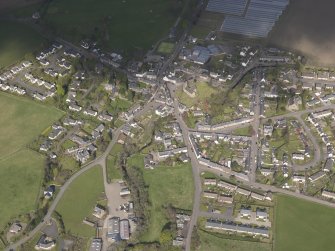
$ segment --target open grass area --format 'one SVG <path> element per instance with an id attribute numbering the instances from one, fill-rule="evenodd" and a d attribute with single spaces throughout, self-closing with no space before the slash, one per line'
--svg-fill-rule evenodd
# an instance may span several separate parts
<path id="1" fill-rule="evenodd" d="M 92 214 L 94 207 L 98 200 L 102 197 L 104 189 L 103 184 L 102 169 L 98 166 L 96 166 L 84 173 L 80 176 L 71 184 L 59 203 L 56 209 L 57 212 L 61 214 L 64 222 L 66 231 L 70 231 L 72 234 L 81 236 L 82 237 L 94 237 L 95 229 L 83 223 L 84 219 Z"/>
<path id="2" fill-rule="evenodd" d="M 0 112 L 1 116 L 0 131 L 0 161 L 35 139 L 38 135 L 55 121 L 65 114 L 60 110 L 37 103 L 27 99 L 14 96 L 1 92 L 0 93 Z"/>
<path id="3" fill-rule="evenodd" d="M 168 54 L 172 53 L 175 46 L 173 43 L 166 42 L 162 42 L 159 46 L 157 50 L 160 53 L 164 54 Z"/>
<path id="4" fill-rule="evenodd" d="M 217 92 L 217 90 L 212 87 L 207 83 L 200 82 L 202 83 L 197 83 L 196 86 L 197 92 L 196 97 L 193 98 L 189 96 L 181 89 L 179 89 L 176 93 L 176 94 L 180 101 L 182 103 L 189 107 L 196 105 L 201 107 L 206 105 L 211 95 Z"/>
<path id="5" fill-rule="evenodd" d="M 146 242 L 156 241 L 158 240 L 162 229 L 167 222 L 168 224 L 163 206 L 170 204 L 175 207 L 188 210 L 192 210 L 193 198 L 193 193 L 194 187 L 193 182 L 192 169 L 190 164 L 182 164 L 174 167 L 161 165 L 152 170 L 143 170 L 145 183 L 148 185 L 149 199 L 151 203 L 150 212 L 151 217 L 149 218 L 150 225 L 147 232 L 143 233 L 140 240 Z M 135 155 L 130 158 L 128 162 L 130 166 L 135 165 L 143 168 L 143 155 Z"/>
<path id="6" fill-rule="evenodd" d="M 43 168 L 45 159 L 42 155 L 27 149 L 23 149 L 6 159 L 0 161 L 0 203 L 1 207 L 0 222 L 0 229 L 2 229 L 7 222 L 12 218 L 35 209 L 36 204 L 39 193 L 43 175 Z"/>
<path id="7" fill-rule="evenodd" d="M 34 52 L 42 48 L 43 44 L 45 41 L 38 33 L 29 27 L 25 25 L 7 21 L 0 21 L 0 69 L 7 67 L 21 60 L 26 54 Z"/>
<path id="8" fill-rule="evenodd" d="M 130 51 L 149 48 L 162 37 L 167 34 L 182 10 L 184 1 L 170 0 L 141 0 L 143 1 L 133 0 L 122 1 L 100 0 L 98 5 L 95 0 L 60 0 L 53 1 L 49 4 L 45 14 L 42 19 L 45 23 L 55 29 L 55 31 L 65 38 L 75 42 L 79 41 L 85 37 L 95 39 L 105 47 L 111 50 L 121 50 Z"/>
<path id="9" fill-rule="evenodd" d="M 123 146 L 120 144 L 115 144 L 112 149 L 110 153 L 107 158 L 107 167 L 106 165 L 107 171 L 107 178 L 109 183 L 112 180 L 117 180 L 122 178 L 120 167 L 118 164 L 119 162 L 120 155 L 123 149 Z"/>
<path id="10" fill-rule="evenodd" d="M 323 251 L 334 250 L 334 241 L 335 229 L 331 223 L 335 221 L 335 210 L 332 208 L 309 202 L 291 197 L 281 195 L 277 197 L 277 206 L 275 212 L 275 240 L 274 251 L 288 251 L 292 250 L 297 251 L 312 251 L 316 250 Z"/>
<path id="11" fill-rule="evenodd" d="M 224 250 L 231 251 L 271 251 L 271 244 L 256 242 L 229 239 L 221 238 L 220 237 L 213 234 L 211 234 L 201 230 L 198 231 L 200 238 L 200 240 L 201 244 L 199 249 L 196 250 L 201 251 L 226 251 Z"/>

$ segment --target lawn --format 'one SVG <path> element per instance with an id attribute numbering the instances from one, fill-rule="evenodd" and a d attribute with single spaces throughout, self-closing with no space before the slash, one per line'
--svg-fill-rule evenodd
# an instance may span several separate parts
<path id="1" fill-rule="evenodd" d="M 0 203 L 1 207 L 0 222 L 0 229 L 2 229 L 7 222 L 13 217 L 23 214 L 35 209 L 38 196 L 43 176 L 44 157 L 38 153 L 25 149 L 23 149 L 6 159 L 0 161 Z"/>
<path id="2" fill-rule="evenodd" d="M 0 23 L 0 69 L 7 67 L 21 60 L 26 54 L 34 52 L 40 49 L 44 45 L 45 41 L 38 33 L 29 27 L 24 25 L 12 22 L 2 20 Z"/>
<path id="3" fill-rule="evenodd" d="M 254 242 L 246 241 L 236 240 L 221 238 L 220 237 L 206 232 L 199 229 L 199 233 L 200 239 L 201 244 L 199 249 L 196 250 L 201 251 L 236 251 L 271 251 L 271 244 L 262 243 L 258 242 Z"/>
<path id="4" fill-rule="evenodd" d="M 98 5 L 95 0 L 58 0 L 50 3 L 46 12 L 42 19 L 48 25 L 63 37 L 72 41 L 77 42 L 85 37 L 95 39 L 105 47 L 111 50 L 118 50 L 131 51 L 141 49 L 148 49 L 163 36 L 168 34 L 169 30 L 173 25 L 182 10 L 184 1 L 170 0 L 169 1 L 163 0 L 131 0 L 123 1 L 100 0 Z"/>
<path id="5" fill-rule="evenodd" d="M 179 89 L 176 93 L 177 97 L 179 98 L 180 102 L 189 107 L 191 107 L 195 105 L 201 106 L 206 104 L 211 96 L 213 94 L 217 92 L 217 90 L 212 87 L 207 83 L 205 83 L 201 82 L 196 84 L 197 93 L 195 98 L 193 98 L 189 96 L 181 89 Z"/>
<path id="6" fill-rule="evenodd" d="M 274 251 L 316 251 L 314 250 L 323 251 L 334 250 L 334 241 L 335 229 L 331 223 L 335 221 L 335 210 L 332 208 L 309 202 L 291 197 L 281 195 L 277 197 L 277 206 L 275 212 L 275 246 Z"/>
<path id="7" fill-rule="evenodd" d="M 151 217 L 149 218 L 150 223 L 148 231 L 141 236 L 141 241 L 149 242 L 158 240 L 162 229 L 168 221 L 166 218 L 163 206 L 170 204 L 177 208 L 191 210 L 193 205 L 193 191 L 194 189 L 192 171 L 191 165 L 187 164 L 183 164 L 174 167 L 161 165 L 153 170 L 144 170 L 144 179 L 146 184 L 148 185 L 149 199 L 151 203 L 150 210 Z M 127 162 L 131 165 L 136 165 L 143 168 L 143 155 L 135 155 Z"/>
<path id="8" fill-rule="evenodd" d="M 84 224 L 83 221 L 86 217 L 90 216 L 96 203 L 100 199 L 103 194 L 104 188 L 103 184 L 102 169 L 97 166 L 87 171 L 77 178 L 69 187 L 57 206 L 56 211 L 61 214 L 64 222 L 66 231 L 69 231 L 73 234 L 78 235 L 82 237 L 93 237 L 95 233 L 95 229 L 89 226 Z"/>
<path id="9" fill-rule="evenodd" d="M 21 98 L 0 92 L 0 112 L 1 116 L 0 131 L 0 161 L 9 155 L 14 153 L 33 140 L 44 130 L 63 115 L 63 112 L 54 108 L 39 104 L 24 98 Z"/>
<path id="10" fill-rule="evenodd" d="M 160 53 L 164 54 L 168 54 L 172 53 L 174 48 L 174 44 L 172 43 L 166 42 L 162 42 L 159 46 L 157 50 Z"/>

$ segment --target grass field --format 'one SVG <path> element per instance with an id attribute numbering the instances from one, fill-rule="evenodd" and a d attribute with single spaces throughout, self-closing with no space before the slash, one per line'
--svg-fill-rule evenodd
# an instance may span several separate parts
<path id="1" fill-rule="evenodd" d="M 82 237 L 94 237 L 95 229 L 87 225 L 82 222 L 84 219 L 92 214 L 94 206 L 103 194 L 104 189 L 103 184 L 102 169 L 97 166 L 89 170 L 80 176 L 71 184 L 58 205 L 56 211 L 61 214 L 64 222 L 66 231 L 69 231 L 73 234 L 78 235 Z"/>
<path id="2" fill-rule="evenodd" d="M 4 160 L 0 161 L 0 203 L 1 207 L 0 222 L 0 229 L 2 229 L 7 222 L 12 218 L 20 214 L 27 213 L 30 211 L 35 209 L 36 201 L 38 196 L 43 175 L 44 157 L 38 153 L 25 149 L 19 151 L 14 155 Z"/>
<path id="3" fill-rule="evenodd" d="M 151 203 L 150 212 L 151 215 L 150 220 L 150 225 L 148 231 L 141 236 L 141 241 L 147 242 L 156 241 L 158 240 L 162 229 L 167 222 L 163 206 L 170 204 L 177 208 L 192 210 L 194 184 L 193 186 L 192 167 L 188 164 L 183 164 L 174 167 L 168 166 L 160 166 L 153 170 L 144 170 L 144 179 L 146 184 L 148 185 L 149 199 Z M 129 165 L 135 165 L 143 168 L 143 155 L 134 155 L 129 160 Z"/>
<path id="4" fill-rule="evenodd" d="M 39 34 L 32 29 L 27 26 L 20 24 L 12 22 L 2 20 L 0 23 L 0 69 L 11 65 L 21 60 L 26 54 L 31 53 L 36 51 L 42 47 L 45 41 Z"/>
<path id="5" fill-rule="evenodd" d="M 118 165 L 118 159 L 123 149 L 123 146 L 119 144 L 115 144 L 117 145 L 114 145 L 110 153 L 107 158 L 107 178 L 109 182 L 114 179 L 121 179 L 122 177 L 120 168 Z"/>
<path id="6" fill-rule="evenodd" d="M 132 51 L 136 49 L 148 49 L 163 36 L 168 34 L 169 30 L 173 25 L 183 7 L 183 1 L 171 0 L 168 1 L 164 0 L 132 0 L 122 1 L 100 0 L 98 5 L 95 0 L 58 0 L 50 3 L 44 16 L 44 20 L 46 24 L 52 27 L 65 38 L 77 42 L 85 37 L 96 39 L 101 44 L 109 49 L 114 50 L 123 49 L 127 51 Z"/>
<path id="7" fill-rule="evenodd" d="M 269 244 L 257 242 L 244 241 L 228 239 L 221 238 L 201 230 L 197 231 L 199 233 L 201 245 L 199 249 L 196 250 L 201 251 L 254 251 L 271 251 L 271 245 Z"/>
<path id="8" fill-rule="evenodd" d="M 174 46 L 174 44 L 172 43 L 166 42 L 162 42 L 159 46 L 157 50 L 159 54 L 160 53 L 165 54 L 169 54 L 173 52 Z"/>
<path id="9" fill-rule="evenodd" d="M 278 196 L 277 201 L 277 206 L 275 212 L 275 246 L 274 251 L 316 251 L 314 250 L 323 251 L 334 250 L 334 241 L 335 229 L 331 223 L 335 221 L 335 210 L 332 208 L 309 202 L 291 197 L 283 196 Z"/>
<path id="10" fill-rule="evenodd" d="M 2 207 L 0 218 L 0 228 L 12 217 L 29 211 L 35 209 L 36 199 L 38 195 L 44 168 L 44 157 L 36 153 L 26 149 L 25 146 L 32 141 L 47 127 L 64 114 L 61 111 L 35 103 L 35 102 L 0 92 L 0 112 L 1 116 L 0 131 L 0 205 L 7 205 Z"/>
<path id="11" fill-rule="evenodd" d="M 206 103 L 208 103 L 207 102 L 211 95 L 217 92 L 217 90 L 216 90 L 208 84 L 206 83 L 197 83 L 196 85 L 197 93 L 195 98 L 190 97 L 181 89 L 179 89 L 176 93 L 176 94 L 180 101 L 182 103 L 189 107 L 196 105 L 200 106 L 200 107 Z"/>
<path id="12" fill-rule="evenodd" d="M 1 116 L 0 131 L 0 161 L 9 155 L 14 153 L 37 137 L 40 133 L 63 115 L 63 112 L 54 108 L 48 107 L 26 99 L 10 95 L 0 92 L 0 111 Z"/>

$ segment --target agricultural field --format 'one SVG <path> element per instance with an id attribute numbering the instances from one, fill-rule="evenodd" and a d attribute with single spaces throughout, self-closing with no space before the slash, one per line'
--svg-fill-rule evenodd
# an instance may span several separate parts
<path id="1" fill-rule="evenodd" d="M 7 67 L 23 59 L 27 55 L 37 51 L 42 48 L 45 41 L 36 31 L 29 27 L 25 25 L 16 23 L 15 22 L 5 21 L 1 20 L 0 25 L 0 69 Z M 1 1 L 0 6 L 1 8 Z"/>
<path id="2" fill-rule="evenodd" d="M 43 1 L 44 0 L 28 0 L 30 1 L 24 0 L 13 0 L 7 1 L 9 0 L 0 0 L 0 12 L 11 9 L 33 4 Z"/>
<path id="3" fill-rule="evenodd" d="M 0 131 L 0 188 L 2 192 L 0 196 L 0 201 L 1 205 L 6 205 L 5 211 L 2 211 L 0 218 L 0 228 L 13 217 L 30 211 L 35 209 L 36 201 L 38 196 L 43 175 L 44 162 L 45 160 L 43 156 L 27 149 L 25 146 L 31 142 L 44 130 L 63 115 L 63 112 L 56 109 L 39 104 L 32 101 L 3 93 L 0 93 L 0 111 L 1 116 Z"/>
<path id="4" fill-rule="evenodd" d="M 235 251 L 271 251 L 271 244 L 256 242 L 237 240 L 222 238 L 213 234 L 211 234 L 201 230 L 199 230 L 198 233 L 200 237 L 200 248 L 196 250 L 203 251 L 220 251 L 224 250 Z"/>
<path id="5" fill-rule="evenodd" d="M 50 107 L 31 101 L 27 99 L 21 98 L 0 92 L 0 108 L 1 114 L 0 135 L 0 161 L 4 159 L 7 155 L 13 154 L 21 148 L 25 146 L 36 138 L 44 130 L 54 122 L 63 116 L 63 112 L 52 107 Z"/>
<path id="6" fill-rule="evenodd" d="M 159 0 L 144 0 L 140 1 L 136 0 L 119 1 L 101 0 L 97 5 L 95 0 L 60 0 L 56 1 L 52 1 L 48 6 L 42 18 L 46 25 L 52 28 L 63 37 L 77 43 L 84 38 L 91 38 L 97 41 L 109 50 L 119 50 L 123 52 L 129 52 L 137 50 L 145 50 L 149 48 L 162 37 L 168 34 L 182 10 L 185 1 L 169 0 L 171 1 Z"/>
<path id="7" fill-rule="evenodd" d="M 329 223 L 335 221 L 335 212 L 333 208 L 328 207 L 287 196 L 279 195 L 277 198 L 277 206 L 275 212 L 275 240 L 274 251 L 282 251 L 286 250 L 303 251 L 326 250 L 334 250 L 334 244 L 333 237 L 335 233 L 334 227 Z"/>
<path id="8" fill-rule="evenodd" d="M 2 210 L 0 216 L 0 229 L 2 229 L 7 222 L 12 218 L 25 213 L 35 210 L 42 180 L 44 171 L 43 172 L 45 159 L 42 155 L 27 149 L 22 149 L 5 159 L 0 160 L 0 202 Z"/>
<path id="9" fill-rule="evenodd" d="M 168 224 L 163 206 L 170 204 L 177 208 L 191 210 L 193 201 L 193 193 L 194 185 L 193 187 L 192 169 L 189 164 L 181 164 L 173 167 L 169 166 L 159 165 L 153 170 L 143 170 L 145 183 L 148 185 L 149 199 L 151 203 L 150 210 L 150 222 L 148 231 L 141 236 L 141 241 L 147 242 L 158 241 L 162 229 L 167 222 Z M 135 155 L 129 159 L 129 165 L 136 165 L 143 168 L 143 155 Z"/>
<path id="10" fill-rule="evenodd" d="M 89 226 L 84 224 L 83 221 L 86 217 L 90 216 L 96 203 L 103 197 L 104 193 L 102 170 L 98 165 L 89 170 L 84 173 L 75 180 L 69 187 L 57 206 L 56 211 L 61 215 L 64 222 L 66 231 L 70 231 L 72 234 L 81 236 L 82 237 L 90 237 L 94 236 L 95 229 Z"/>

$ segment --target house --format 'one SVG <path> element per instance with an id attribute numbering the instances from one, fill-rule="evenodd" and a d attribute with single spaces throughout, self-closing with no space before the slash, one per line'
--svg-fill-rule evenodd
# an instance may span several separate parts
<path id="1" fill-rule="evenodd" d="M 130 227 L 129 220 L 127 219 L 122 219 L 124 220 L 120 220 L 120 238 L 123 240 L 129 240 L 130 236 Z"/>
<path id="2" fill-rule="evenodd" d="M 182 153 L 179 158 L 179 160 L 183 162 L 184 163 L 190 162 L 189 161 L 190 159 L 186 153 Z"/>
<path id="3" fill-rule="evenodd" d="M 333 168 L 334 164 L 334 160 L 331 158 L 327 158 L 323 168 L 323 171 L 328 172 L 330 172 Z"/>
<path id="4" fill-rule="evenodd" d="M 218 198 L 218 194 L 213 192 L 204 192 L 203 195 L 205 198 L 214 199 L 216 200 Z"/>
<path id="5" fill-rule="evenodd" d="M 211 186 L 216 186 L 217 184 L 217 183 L 216 179 L 205 179 L 204 181 L 204 185 Z"/>
<path id="6" fill-rule="evenodd" d="M 40 238 L 35 246 L 35 249 L 38 250 L 51 250 L 54 246 L 55 248 L 56 242 L 56 241 L 44 234 L 40 237 Z"/>
<path id="7" fill-rule="evenodd" d="M 273 126 L 271 125 L 264 125 L 263 128 L 263 132 L 264 136 L 270 136 L 271 138 L 273 131 Z"/>
<path id="8" fill-rule="evenodd" d="M 38 150 L 45 152 L 49 151 L 52 145 L 52 142 L 50 140 L 46 140 L 45 142 L 40 145 L 40 149 Z"/>
<path id="9" fill-rule="evenodd" d="M 113 116 L 107 113 L 103 113 L 105 114 L 100 114 L 98 117 L 99 120 L 102 121 L 111 122 L 113 120 Z"/>
<path id="10" fill-rule="evenodd" d="M 267 220 L 268 218 L 268 214 L 267 212 L 263 210 L 257 209 L 256 212 L 256 219 L 261 220 Z"/>
<path id="11" fill-rule="evenodd" d="M 156 164 L 153 159 L 153 155 L 151 154 L 149 154 L 145 156 L 144 159 L 144 167 L 148 169 L 153 169 L 155 164 Z"/>
<path id="12" fill-rule="evenodd" d="M 305 183 L 306 181 L 306 180 L 305 176 L 299 175 L 296 175 L 292 176 L 293 183 L 294 182 L 301 183 Z"/>
<path id="13" fill-rule="evenodd" d="M 83 111 L 83 114 L 89 116 L 96 117 L 98 113 L 99 112 L 90 109 L 86 109 L 88 110 Z"/>
<path id="14" fill-rule="evenodd" d="M 304 160 L 305 159 L 305 155 L 301 153 L 292 153 L 292 159 L 297 160 Z"/>
<path id="15" fill-rule="evenodd" d="M 246 196 L 250 196 L 251 192 L 251 191 L 241 188 L 237 188 L 236 191 L 236 193 Z"/>
<path id="16" fill-rule="evenodd" d="M 219 181 L 217 184 L 217 185 L 219 188 L 223 188 L 229 191 L 233 191 L 237 189 L 237 186 L 234 185 L 223 181 Z"/>
<path id="17" fill-rule="evenodd" d="M 233 202 L 233 197 L 227 196 L 218 196 L 218 202 L 221 203 L 232 204 Z"/>
<path id="18" fill-rule="evenodd" d="M 92 212 L 93 216 L 94 216 L 100 219 L 102 219 L 106 214 L 106 212 L 101 206 L 97 205 L 94 207 L 93 214 Z"/>
<path id="19" fill-rule="evenodd" d="M 44 194 L 43 192 L 45 198 L 48 199 L 50 199 L 53 195 L 55 191 L 55 187 L 54 185 L 50 185 L 44 192 Z"/>
<path id="20" fill-rule="evenodd" d="M 316 74 L 315 74 L 314 70 L 309 70 L 304 72 L 303 72 L 301 76 L 303 79 L 314 79 L 316 78 Z"/>
<path id="21" fill-rule="evenodd" d="M 79 106 L 74 103 L 73 103 L 71 104 L 70 104 L 68 108 L 69 108 L 69 110 L 73 111 L 78 112 L 82 110 L 82 107 Z"/>
<path id="22" fill-rule="evenodd" d="M 331 192 L 323 190 L 321 195 L 326 198 L 333 199 L 335 199 L 335 193 L 333 192 Z"/>
<path id="23" fill-rule="evenodd" d="M 324 171 L 320 171 L 316 173 L 309 177 L 308 179 L 313 183 L 322 178 L 326 176 L 327 175 Z"/>
<path id="24" fill-rule="evenodd" d="M 243 207 L 240 211 L 241 218 L 242 217 L 247 217 L 247 218 L 251 217 L 251 213 L 253 212 L 249 209 L 243 209 Z"/>
<path id="25" fill-rule="evenodd" d="M 254 192 L 252 192 L 250 196 L 252 196 L 250 197 L 256 200 L 263 201 L 265 198 L 265 196 Z"/>
<path id="26" fill-rule="evenodd" d="M 121 135 L 120 133 L 120 137 L 119 135 L 117 142 L 122 145 L 125 144 L 125 141 L 127 137 L 123 132 Z"/>
<path id="27" fill-rule="evenodd" d="M 9 229 L 9 232 L 13 234 L 18 234 L 22 229 L 22 225 L 20 223 L 16 222 L 14 223 L 13 223 Z"/>

